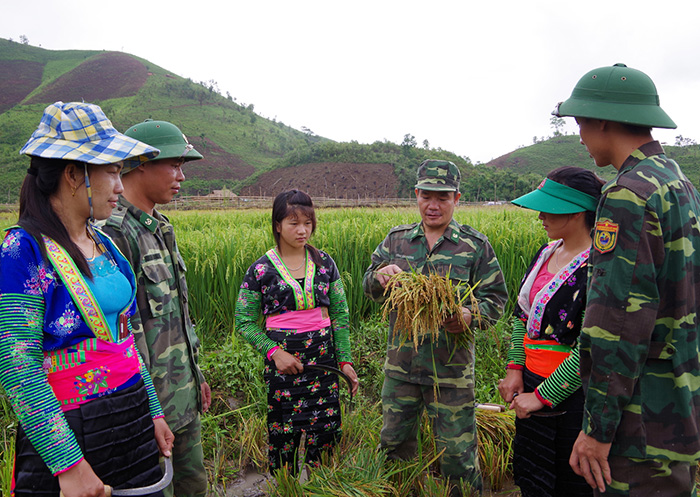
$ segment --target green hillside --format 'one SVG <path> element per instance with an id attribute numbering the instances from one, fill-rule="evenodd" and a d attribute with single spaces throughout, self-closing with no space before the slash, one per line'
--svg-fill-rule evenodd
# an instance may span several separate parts
<path id="1" fill-rule="evenodd" d="M 533 189 L 550 170 L 565 165 L 587 167 L 609 180 L 615 175 L 613 168 L 597 169 L 576 135 L 556 136 L 516 150 L 486 164 L 474 165 L 466 158 L 442 149 L 420 147 L 409 132 L 400 144 L 385 141 L 364 145 L 354 142 L 338 142 L 294 129 L 280 122 L 264 118 L 255 113 L 253 104 L 242 105 L 231 95 L 222 96 L 215 81 L 192 82 L 146 60 L 125 53 L 83 50 L 53 51 L 0 39 L 0 202 L 15 202 L 30 159 L 17 153 L 36 127 L 45 106 L 57 100 L 91 102 L 100 105 L 119 131 L 148 118 L 166 120 L 177 124 L 205 158 L 188 164 L 181 194 L 205 195 L 216 189 L 227 188 L 237 193 L 251 195 L 274 195 L 281 189 L 302 185 L 313 196 L 346 197 L 407 197 L 412 193 L 417 165 L 426 158 L 452 160 L 461 169 L 463 177 L 461 189 L 464 201 L 477 202 L 510 200 Z M 677 159 L 693 182 L 700 185 L 700 145 L 667 148 L 668 155 Z"/>
<path id="2" fill-rule="evenodd" d="M 119 131 L 148 118 L 167 120 L 177 124 L 205 158 L 187 165 L 182 194 L 207 194 L 214 189 L 228 188 L 236 192 L 262 192 L 272 195 L 270 173 L 283 168 L 288 177 L 304 179 L 300 183 L 309 185 L 311 195 L 348 197 L 359 196 L 408 196 L 412 192 L 416 165 L 426 158 L 442 158 L 453 161 L 461 167 L 467 177 L 475 172 L 469 161 L 445 150 L 419 148 L 412 136 L 407 134 L 403 143 L 379 142 L 369 145 L 335 142 L 308 132 L 300 132 L 282 123 L 266 119 L 256 114 L 253 105 L 240 105 L 231 95 L 221 96 L 215 81 L 195 82 L 180 77 L 148 61 L 124 53 L 96 51 L 52 51 L 0 39 L 0 154 L 4 170 L 0 178 L 0 201 L 15 201 L 29 160 L 17 153 L 36 126 L 44 106 L 57 100 L 91 102 L 100 105 Z M 323 189 L 316 175 L 319 168 L 332 172 L 322 183 L 328 187 Z M 362 169 L 363 174 L 355 174 L 357 166 Z"/>
<path id="3" fill-rule="evenodd" d="M 559 167 L 568 166 L 582 167 L 593 171 L 605 179 L 613 179 L 615 171 L 611 168 L 597 168 L 585 148 L 580 142 L 579 135 L 558 135 L 538 142 L 532 145 L 520 148 L 489 162 L 485 166 L 501 171 L 526 171 L 543 177 L 550 171 Z"/>
<path id="4" fill-rule="evenodd" d="M 545 176 L 549 171 L 562 166 L 575 166 L 590 169 L 606 180 L 612 179 L 616 172 L 612 167 L 600 168 L 595 165 L 585 148 L 581 143 L 578 135 L 562 135 L 550 138 L 532 145 L 515 150 L 486 164 L 488 168 L 503 172 L 522 172 L 533 173 L 541 177 Z M 671 158 L 677 161 L 688 178 L 694 183 L 696 187 L 700 187 L 700 145 L 688 145 L 684 146 L 664 145 L 665 152 Z"/>
<path id="5" fill-rule="evenodd" d="M 168 120 L 176 123 L 206 158 L 188 167 L 189 178 L 183 185 L 183 192 L 208 193 L 212 188 L 235 187 L 238 183 L 259 171 L 268 169 L 294 149 L 324 140 L 255 114 L 253 105 L 244 106 L 218 93 L 215 82 L 196 83 L 173 74 L 145 60 L 124 53 L 93 51 L 52 51 L 0 39 L 0 151 L 3 173 L 0 177 L 0 201 L 15 200 L 29 160 L 17 153 L 36 127 L 45 106 L 57 100 L 91 102 L 100 105 L 118 130 L 123 131 L 130 126 L 148 118 Z"/>

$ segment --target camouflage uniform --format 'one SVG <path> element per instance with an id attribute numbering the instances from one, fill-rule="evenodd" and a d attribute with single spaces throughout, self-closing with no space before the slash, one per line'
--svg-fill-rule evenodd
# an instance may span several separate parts
<path id="1" fill-rule="evenodd" d="M 597 214 L 593 248 L 591 252 L 588 303 L 580 341 L 581 369 L 586 396 L 583 431 L 601 443 L 613 443 L 610 452 L 613 480 L 606 494 L 632 491 L 632 486 L 615 480 L 620 457 L 637 466 L 645 461 L 656 466 L 659 475 L 670 478 L 680 471 L 693 482 L 696 462 L 700 457 L 700 385 L 698 299 L 700 295 L 700 231 L 697 216 L 700 212 L 700 196 L 676 163 L 665 156 L 658 142 L 652 141 L 635 150 L 622 165 L 616 178 L 605 186 Z"/>
<path id="2" fill-rule="evenodd" d="M 103 227 L 133 266 L 137 281 L 137 301 L 138 311 L 131 319 L 137 345 L 150 372 L 168 424 L 176 437 L 172 453 L 174 475 L 173 482 L 165 493 L 169 495 L 205 495 L 207 486 L 201 443 L 201 383 L 205 381 L 197 363 L 199 341 L 189 316 L 187 287 L 185 276 L 186 268 L 177 248 L 173 228 L 166 217 L 155 210 L 152 217 L 120 197 L 118 205 Z"/>
<path id="3" fill-rule="evenodd" d="M 478 465 L 474 410 L 474 349 L 461 346 L 455 347 L 454 336 L 444 331 L 435 345 L 427 341 L 415 349 L 411 342 L 401 345 L 402 340 L 394 327 L 396 316 L 391 315 L 389 336 L 385 366 L 385 381 L 382 393 L 384 425 L 381 432 L 381 446 L 389 452 L 390 457 L 409 458 L 415 453 L 419 414 L 424 404 L 433 422 L 438 451 L 446 449 L 441 462 L 441 472 L 453 480 L 462 479 L 481 489 L 481 478 Z M 413 270 L 425 274 L 432 272 L 442 275 L 449 274 L 453 282 L 465 282 L 472 286 L 478 283 L 474 294 L 482 317 L 481 325 L 486 326 L 496 321 L 500 316 L 507 299 L 507 291 L 502 273 L 493 250 L 485 236 L 468 226 L 461 225 L 452 220 L 432 249 L 428 248 L 421 223 L 394 227 L 372 255 L 372 261 L 363 278 L 363 288 L 366 295 L 374 301 L 384 301 L 384 291 L 374 272 L 385 265 L 395 264 L 405 271 Z M 433 397 L 433 385 L 437 385 L 438 399 Z"/>

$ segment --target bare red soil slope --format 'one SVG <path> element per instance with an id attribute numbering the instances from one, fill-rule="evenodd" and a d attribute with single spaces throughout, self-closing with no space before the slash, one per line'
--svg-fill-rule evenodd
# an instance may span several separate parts
<path id="1" fill-rule="evenodd" d="M 18 104 L 41 83 L 43 69 L 43 65 L 39 62 L 35 62 L 19 60 L 0 60 L 0 114 Z"/>
<path id="2" fill-rule="evenodd" d="M 239 180 L 243 179 L 251 175 L 254 171 L 254 167 L 244 161 L 238 156 L 227 152 L 210 140 L 196 136 L 187 136 L 188 140 L 205 158 L 197 161 L 188 162 L 184 169 L 184 174 L 188 177 L 207 180 L 231 180 L 229 179 Z"/>
<path id="3" fill-rule="evenodd" d="M 364 197 L 378 198 L 387 197 L 397 197 L 398 183 L 392 164 L 324 163 L 312 163 L 299 166 L 279 169 L 261 175 L 254 185 L 243 188 L 241 195 L 255 195 L 274 196 L 282 191 L 293 188 L 301 189 L 313 197 L 353 198 Z"/>
<path id="4" fill-rule="evenodd" d="M 90 58 L 80 65 L 57 79 L 38 94 L 31 98 L 30 103 L 50 103 L 60 100 L 65 102 L 78 101 L 92 102 L 98 100 L 123 97 L 135 95 L 145 82 L 148 76 L 147 68 L 140 62 L 131 56 L 117 52 L 106 52 Z"/>

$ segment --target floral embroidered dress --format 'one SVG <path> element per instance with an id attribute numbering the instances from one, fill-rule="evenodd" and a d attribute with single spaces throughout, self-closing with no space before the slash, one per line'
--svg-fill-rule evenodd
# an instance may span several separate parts
<path id="1" fill-rule="evenodd" d="M 589 249 L 579 254 L 555 275 L 544 274 L 549 258 L 562 242 L 557 240 L 540 248 L 523 278 L 514 314 L 514 330 L 508 357 L 508 368 L 519 369 L 527 368 L 540 376 L 547 378 L 535 391 L 541 401 L 549 407 L 557 405 L 582 385 L 578 369 L 578 352 L 576 345 L 581 329 L 585 300 Z M 538 280 L 546 282 L 533 292 L 533 287 Z"/>
<path id="2" fill-rule="evenodd" d="M 109 252 L 96 257 L 91 270 L 105 276 L 118 272 L 106 266 L 117 268 L 124 276 L 120 294 L 127 297 L 119 306 L 104 313 L 95 304 L 94 296 L 106 292 L 74 271 L 71 278 L 60 272 L 42 255 L 36 239 L 20 228 L 11 228 L 6 233 L 0 251 L 0 382 L 7 393 L 25 434 L 54 476 L 69 469 L 83 459 L 83 454 L 64 414 L 94 400 L 133 386 L 143 378 L 148 395 L 148 406 L 152 419 L 163 415 L 150 378 L 135 348 L 132 335 L 122 329 L 123 336 L 119 336 L 119 317 L 132 313 L 135 282 L 130 266 L 107 237 L 97 231 L 97 235 Z M 47 238 L 48 251 L 62 253 L 67 264 L 73 264 L 69 256 L 54 242 Z M 110 296 L 108 291 L 99 301 L 105 302 Z M 82 302 L 81 308 L 76 305 L 76 299 Z"/>
<path id="3" fill-rule="evenodd" d="M 575 474 L 568 463 L 571 450 L 581 428 L 583 412 L 583 395 L 579 370 L 579 356 L 577 344 L 582 325 L 585 306 L 589 249 L 583 251 L 554 275 L 546 269 L 550 258 L 562 241 L 556 240 L 540 248 L 523 278 L 514 314 L 511 347 L 508 353 L 508 368 L 523 370 L 524 392 L 533 392 L 546 406 L 538 412 L 551 416 L 516 419 L 516 433 L 513 446 L 514 481 L 520 488 L 523 497 L 590 496 L 592 491 L 583 478 Z"/>
<path id="4" fill-rule="evenodd" d="M 297 375 L 283 375 L 276 370 L 272 355 L 279 347 L 298 357 L 303 365 L 325 365 L 334 367 L 351 362 L 349 335 L 349 315 L 343 287 L 337 267 L 329 255 L 319 250 L 320 263 L 316 264 L 307 252 L 305 278 L 298 280 L 293 278 L 275 248 L 271 250 L 249 267 L 239 291 L 236 313 L 236 329 L 260 352 L 266 355 L 264 376 L 268 389 L 268 427 L 271 468 L 276 469 L 287 463 L 293 466 L 301 433 L 306 432 L 306 462 L 313 462 L 319 459 L 321 450 L 331 447 L 339 437 L 340 429 L 339 380 L 335 374 L 307 370 Z M 265 317 L 266 324 L 261 326 L 258 321 L 261 314 Z M 302 316 L 299 320 L 283 319 L 288 316 Z M 289 325 L 278 325 L 285 322 L 299 324 Z"/>

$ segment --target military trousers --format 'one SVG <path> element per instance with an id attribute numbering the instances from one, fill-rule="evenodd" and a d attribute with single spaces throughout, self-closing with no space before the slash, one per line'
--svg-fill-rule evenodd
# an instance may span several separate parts
<path id="1" fill-rule="evenodd" d="M 175 438 L 174 444 L 172 449 L 173 475 L 172 483 L 163 491 L 165 497 L 182 497 L 193 496 L 202 497 L 206 496 L 208 481 L 204 464 L 203 451 L 201 441 L 201 419 L 198 413 L 194 420 L 180 429 L 174 432 Z"/>
<path id="2" fill-rule="evenodd" d="M 440 461 L 441 474 L 455 483 L 461 479 L 476 489 L 482 489 L 482 481 L 479 469 L 474 408 L 474 393 L 472 388 L 454 388 L 440 387 L 436 398 L 432 385 L 423 385 L 406 382 L 386 376 L 382 388 L 383 422 L 380 437 L 380 444 L 390 459 L 412 459 L 415 455 L 417 447 L 417 437 L 421 412 L 425 409 L 431 420 L 435 439 L 437 453 L 445 449 Z"/>
<path id="3" fill-rule="evenodd" d="M 607 459 L 611 469 L 612 483 L 606 486 L 606 492 L 593 491 L 595 496 L 616 497 L 620 496 L 639 497 L 697 497 L 696 480 L 698 462 L 627 458 L 618 456 L 611 456 Z"/>

